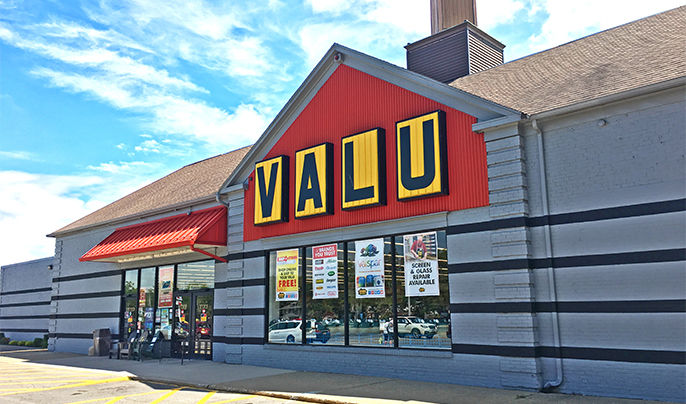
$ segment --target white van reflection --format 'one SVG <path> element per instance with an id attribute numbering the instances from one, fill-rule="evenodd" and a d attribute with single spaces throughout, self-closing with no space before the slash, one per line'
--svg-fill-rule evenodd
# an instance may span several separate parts
<path id="1" fill-rule="evenodd" d="M 297 319 L 291 320 L 284 320 L 273 323 L 269 326 L 269 342 L 276 343 L 301 343 L 302 339 L 302 320 Z M 308 343 L 318 342 L 325 343 L 330 339 L 330 332 L 325 325 L 313 319 L 307 321 L 306 338 Z"/>

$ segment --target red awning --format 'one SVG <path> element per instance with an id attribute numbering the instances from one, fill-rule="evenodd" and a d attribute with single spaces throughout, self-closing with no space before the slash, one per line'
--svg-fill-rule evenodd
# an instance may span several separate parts
<path id="1" fill-rule="evenodd" d="M 144 223 L 118 228 L 105 239 L 82 256 L 78 261 L 124 262 L 197 252 L 218 259 L 222 259 L 205 250 L 227 245 L 227 212 L 225 207 L 220 206 L 190 213 L 173 216 Z"/>

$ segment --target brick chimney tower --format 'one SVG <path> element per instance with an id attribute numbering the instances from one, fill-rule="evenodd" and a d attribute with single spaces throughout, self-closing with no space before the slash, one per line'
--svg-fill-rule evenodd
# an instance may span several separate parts
<path id="1" fill-rule="evenodd" d="M 503 53 L 504 45 L 480 29 L 476 25 L 476 0 L 431 0 L 431 36 L 405 46 L 407 58 L 407 69 L 445 83 L 449 83 L 458 78 L 494 67 L 503 63 Z"/>

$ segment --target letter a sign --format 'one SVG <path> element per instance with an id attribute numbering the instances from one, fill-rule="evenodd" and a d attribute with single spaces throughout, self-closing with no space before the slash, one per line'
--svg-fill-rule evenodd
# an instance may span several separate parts
<path id="1" fill-rule="evenodd" d="M 287 221 L 288 219 L 288 178 L 289 160 L 287 156 L 279 156 L 256 163 L 255 168 L 255 192 L 254 225 L 261 225 Z"/>
<path id="2" fill-rule="evenodd" d="M 396 123 L 397 161 L 397 194 L 398 200 L 406 200 L 439 194 L 448 194 L 448 186 L 446 152 L 446 137 L 445 114 L 442 110 L 433 112 Z"/>
<path id="3" fill-rule="evenodd" d="M 320 215 L 333 213 L 333 146 L 330 142 L 295 152 L 295 218 L 298 219 Z"/>

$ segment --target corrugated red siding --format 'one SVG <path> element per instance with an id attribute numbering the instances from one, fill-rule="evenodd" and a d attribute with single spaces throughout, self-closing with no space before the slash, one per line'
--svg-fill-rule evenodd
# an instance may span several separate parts
<path id="1" fill-rule="evenodd" d="M 334 144 L 334 214 L 299 220 L 294 219 L 294 158 L 290 159 L 290 181 L 289 222 L 263 226 L 253 226 L 254 192 L 254 178 L 245 194 L 244 215 L 244 239 L 249 240 L 361 224 L 438 212 L 458 210 L 488 205 L 488 195 L 486 153 L 485 144 L 481 135 L 472 132 L 471 125 L 476 122 L 476 118 L 342 64 L 336 70 L 291 126 L 265 157 L 270 158 L 282 154 L 294 156 L 295 151 L 327 141 Z M 449 195 L 431 197 L 403 202 L 397 202 L 396 189 L 395 122 L 432 111 L 440 109 L 446 112 L 446 120 L 449 173 Z M 341 211 L 341 146 L 340 141 L 342 137 L 374 128 L 381 127 L 386 130 L 386 151 L 387 205 L 348 211 Z"/>

